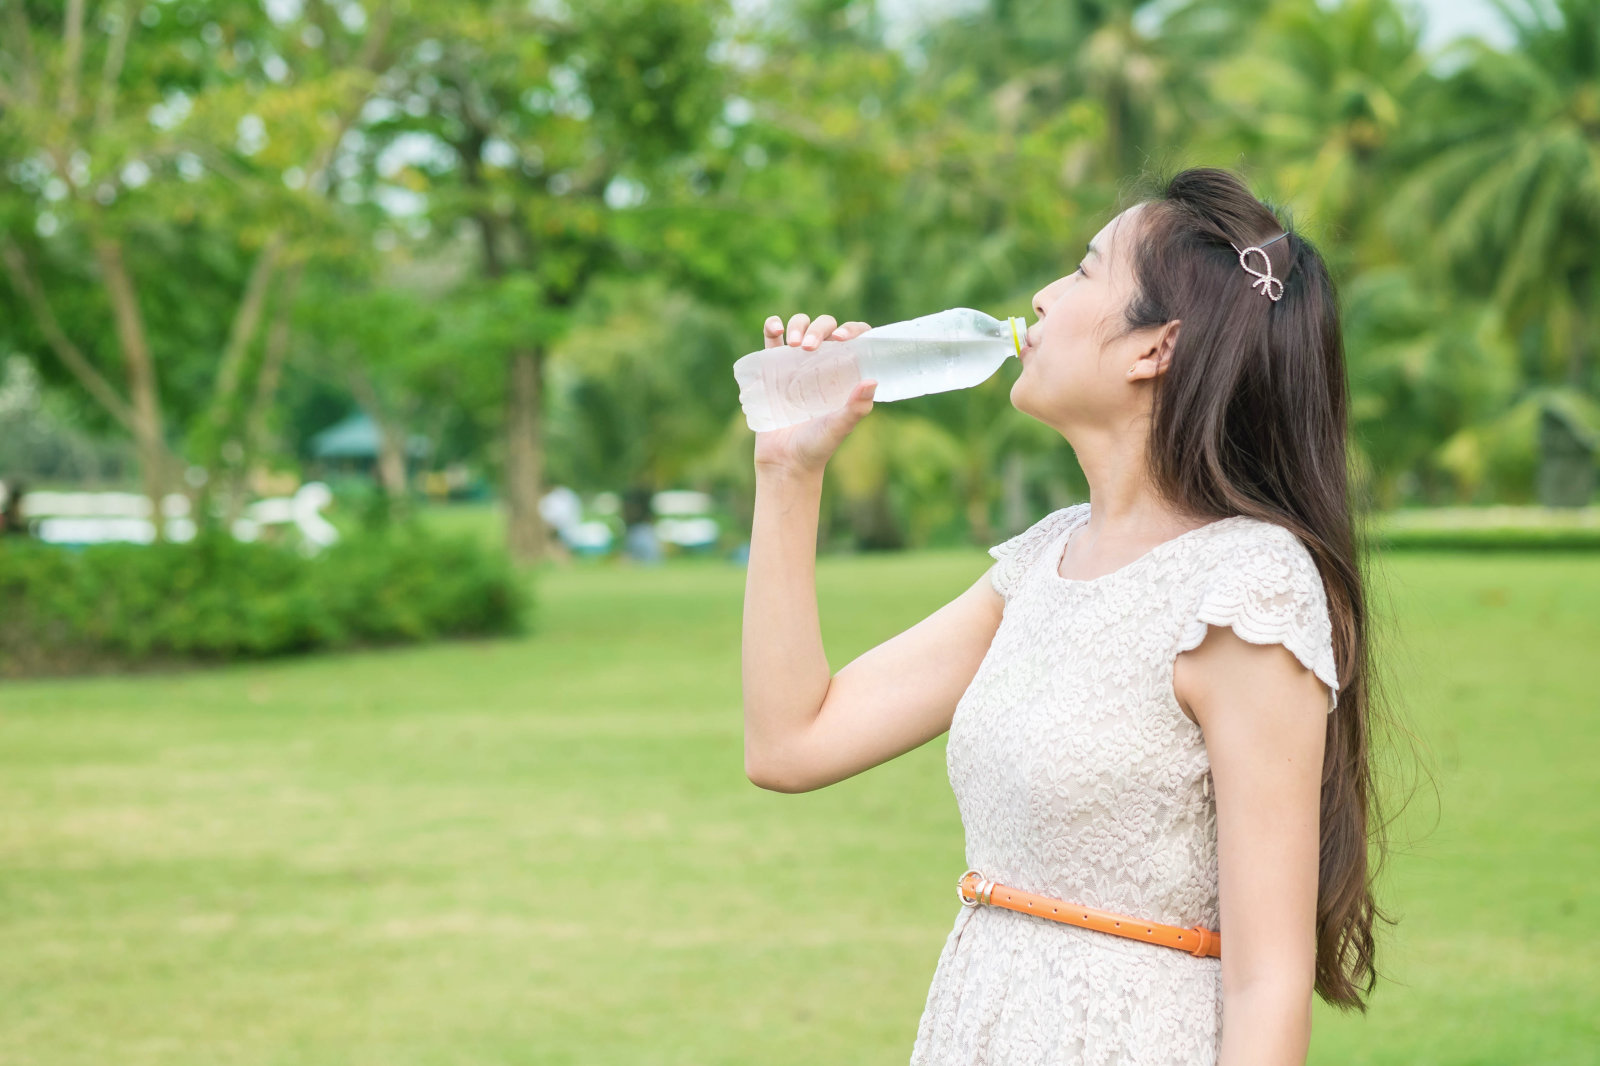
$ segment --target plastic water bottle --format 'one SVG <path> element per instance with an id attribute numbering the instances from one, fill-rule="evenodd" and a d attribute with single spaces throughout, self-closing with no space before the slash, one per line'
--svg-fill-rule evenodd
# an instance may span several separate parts
<path id="1" fill-rule="evenodd" d="M 734 362 L 734 373 L 740 388 L 739 398 L 750 429 L 759 432 L 796 424 L 843 407 L 855 385 L 864 379 L 877 381 L 873 401 L 891 401 L 978 385 L 992 376 L 1006 358 L 1020 354 L 1025 343 L 1026 321 L 1019 316 L 1001 320 L 971 308 L 956 308 L 874 328 L 846 341 L 823 340 L 814 351 L 786 345 L 751 352 Z"/>

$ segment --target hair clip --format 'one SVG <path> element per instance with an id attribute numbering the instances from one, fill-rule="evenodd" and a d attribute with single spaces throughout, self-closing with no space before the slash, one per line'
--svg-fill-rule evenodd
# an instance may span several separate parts
<path id="1" fill-rule="evenodd" d="M 1255 245 L 1242 249 L 1229 243 L 1239 254 L 1240 265 L 1256 279 L 1249 287 L 1258 288 L 1274 302 L 1280 300 L 1283 294 L 1283 282 L 1273 275 L 1270 259 L 1264 248 L 1287 236 L 1287 230 L 1260 246 Z M 1258 271 L 1250 266 L 1248 257 L 1251 252 L 1260 254 L 1266 271 Z"/>

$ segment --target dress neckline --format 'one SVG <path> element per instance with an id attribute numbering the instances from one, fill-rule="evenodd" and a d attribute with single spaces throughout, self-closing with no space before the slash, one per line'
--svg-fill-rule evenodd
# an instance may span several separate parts
<path id="1" fill-rule="evenodd" d="M 1050 561 L 1050 577 L 1055 583 L 1065 586 L 1093 586 L 1138 569 L 1173 545 L 1219 526 L 1246 516 L 1234 515 L 1215 520 L 1158 543 L 1137 558 L 1110 572 L 1088 579 L 1067 578 L 1060 573 L 1060 566 L 1073 533 L 1086 524 L 1090 509 L 1085 502 L 1079 515 L 1073 520 L 1067 523 L 1064 531 L 1051 541 L 1052 550 L 1045 554 Z"/>

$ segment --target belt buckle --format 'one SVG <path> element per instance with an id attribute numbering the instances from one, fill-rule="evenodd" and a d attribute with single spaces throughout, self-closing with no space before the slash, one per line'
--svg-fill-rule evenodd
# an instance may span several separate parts
<path id="1" fill-rule="evenodd" d="M 975 869 L 969 869 L 962 874 L 957 883 L 958 896 L 963 906 L 974 907 L 985 902 L 983 889 L 985 883 L 980 872 Z M 963 887 L 968 874 L 977 874 L 979 879 L 978 884 L 974 887 L 975 897 L 969 899 L 966 895 Z"/>

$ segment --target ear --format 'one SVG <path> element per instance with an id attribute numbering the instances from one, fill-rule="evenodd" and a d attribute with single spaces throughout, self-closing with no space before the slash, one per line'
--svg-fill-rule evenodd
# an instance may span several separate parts
<path id="1" fill-rule="evenodd" d="M 1145 357 L 1155 359 L 1154 374 L 1164 373 L 1170 363 L 1179 333 L 1181 320 L 1171 320 L 1161 327 L 1151 348 Z"/>

